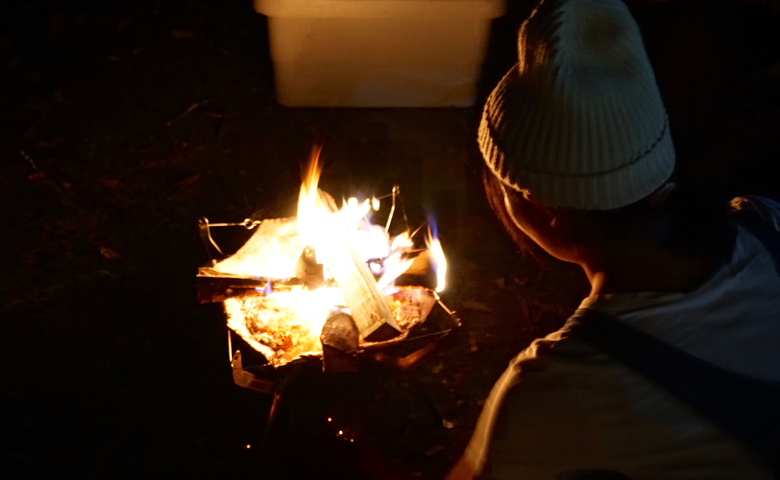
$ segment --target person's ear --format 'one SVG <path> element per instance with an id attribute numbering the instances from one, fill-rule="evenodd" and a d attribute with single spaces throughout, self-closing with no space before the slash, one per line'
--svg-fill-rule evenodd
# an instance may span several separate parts
<path id="1" fill-rule="evenodd" d="M 539 202 L 528 192 L 523 192 L 522 196 L 524 200 L 543 212 L 549 220 L 549 225 L 555 228 L 557 219 L 557 214 L 552 210 L 550 208 Z"/>
<path id="2" fill-rule="evenodd" d="M 505 230 L 524 257 L 540 263 L 544 257 L 543 249 L 517 226 L 515 221 L 509 215 L 500 181 L 487 167 L 483 167 L 482 181 L 486 197 L 489 205 L 498 220 L 503 226 Z"/>
<path id="3" fill-rule="evenodd" d="M 525 194 L 508 190 L 503 187 L 505 205 L 508 216 L 515 225 L 545 251 L 554 257 L 560 260 L 577 263 L 579 259 L 578 249 L 571 234 L 571 222 L 564 212 L 546 206 L 534 200 L 533 195 Z"/>
<path id="4" fill-rule="evenodd" d="M 507 190 L 505 186 L 501 185 L 501 187 L 504 197 L 505 206 L 510 218 L 520 230 L 527 234 L 538 243 L 543 238 L 548 236 L 551 230 L 555 225 L 555 215 L 550 209 L 534 200 L 532 196 L 526 192 L 516 192 Z"/>

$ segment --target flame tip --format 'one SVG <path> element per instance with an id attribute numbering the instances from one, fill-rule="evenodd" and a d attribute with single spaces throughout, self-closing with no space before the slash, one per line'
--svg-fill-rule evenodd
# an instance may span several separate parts
<path id="1" fill-rule="evenodd" d="M 429 214 L 428 229 L 428 233 L 425 238 L 425 242 L 430 254 L 430 258 L 431 264 L 436 274 L 437 280 L 436 292 L 442 292 L 446 286 L 446 281 L 447 263 L 438 234 L 437 225 L 434 217 Z"/>

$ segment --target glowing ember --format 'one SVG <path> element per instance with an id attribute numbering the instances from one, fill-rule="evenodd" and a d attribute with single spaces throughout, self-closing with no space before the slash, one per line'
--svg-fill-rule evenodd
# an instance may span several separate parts
<path id="1" fill-rule="evenodd" d="M 319 336 L 328 314 L 333 306 L 343 303 L 340 290 L 335 287 L 321 288 L 309 291 L 301 287 L 289 291 L 275 292 L 269 295 L 263 295 L 227 298 L 224 303 L 228 319 L 228 327 L 237 333 L 254 348 L 262 353 L 273 364 L 284 364 L 301 355 L 321 353 Z"/>
<path id="2" fill-rule="evenodd" d="M 266 284 L 224 300 L 229 327 L 265 356 L 272 365 L 283 365 L 303 355 L 317 355 L 322 353 L 320 335 L 328 314 L 334 311 L 349 311 L 341 289 L 334 281 L 331 271 L 344 260 L 344 248 L 358 257 L 357 263 L 364 262 L 377 280 L 376 286 L 398 324 L 404 331 L 427 316 L 435 301 L 430 291 L 422 288 L 395 288 L 395 280 L 413 264 L 414 243 L 408 231 L 392 238 L 388 232 L 395 205 L 395 197 L 386 226 L 374 225 L 370 220 L 371 215 L 381 207 L 381 200 L 373 197 L 362 202 L 353 197 L 345 201 L 338 210 L 332 197 L 317 188 L 322 169 L 318 163 L 318 148 L 313 154 L 302 183 L 298 203 L 297 218 L 262 221 L 253 236 L 236 254 L 215 265 L 212 270 L 226 276 L 260 278 Z M 437 291 L 443 291 L 446 272 L 446 262 L 433 225 L 426 240 L 431 260 L 437 275 Z M 318 278 L 316 282 L 306 281 L 312 266 Z"/>

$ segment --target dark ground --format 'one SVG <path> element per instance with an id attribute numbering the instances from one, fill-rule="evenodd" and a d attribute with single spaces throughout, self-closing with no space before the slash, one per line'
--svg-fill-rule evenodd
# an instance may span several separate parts
<path id="1" fill-rule="evenodd" d="M 38 0 L 5 7 L 0 16 L 0 153 L 1 250 L 4 259 L 0 283 L 0 478 L 211 478 L 350 477 L 362 464 L 431 477 L 441 476 L 463 449 L 489 388 L 510 359 L 534 338 L 557 327 L 587 291 L 582 274 L 569 266 L 521 258 L 493 219 L 479 189 L 480 159 L 474 139 L 481 108 L 388 110 L 284 109 L 274 103 L 264 17 L 254 14 L 248 2 L 238 0 L 51 2 Z M 219 306 L 196 304 L 194 274 L 208 260 L 197 234 L 196 217 L 225 221 L 286 216 L 294 211 L 301 166 L 315 141 L 323 143 L 324 188 L 335 195 L 383 193 L 400 184 L 410 218 L 421 221 L 427 209 L 435 212 L 453 275 L 444 300 L 463 314 L 464 328 L 408 374 L 367 360 L 357 376 L 328 378 L 306 369 L 291 386 L 271 436 L 273 463 L 258 452 L 270 398 L 233 385 L 227 358 L 224 322 Z M 632 2 L 668 107 L 682 173 L 714 187 L 723 198 L 742 193 L 780 194 L 780 32 L 777 9 L 760 3 Z M 527 4 L 514 1 L 509 15 L 496 23 L 479 104 L 514 59 L 514 34 Z M 334 434 L 340 428 L 356 441 L 349 445 Z"/>

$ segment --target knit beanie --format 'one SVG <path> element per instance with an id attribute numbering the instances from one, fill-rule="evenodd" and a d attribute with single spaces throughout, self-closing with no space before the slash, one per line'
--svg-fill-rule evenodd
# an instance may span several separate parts
<path id="1" fill-rule="evenodd" d="M 607 210 L 629 205 L 649 195 L 666 182 L 674 169 L 675 155 L 666 114 L 638 27 L 627 8 L 620 0 L 542 0 L 519 31 L 519 61 L 504 77 L 487 99 L 479 129 L 478 142 L 487 165 L 505 185 L 515 190 L 529 193 L 541 203 L 553 207 L 593 210 Z"/>

